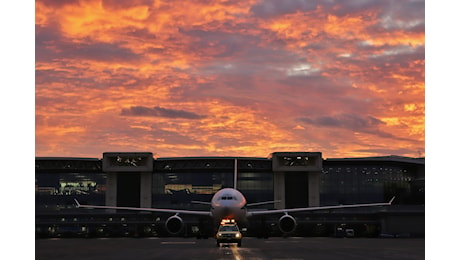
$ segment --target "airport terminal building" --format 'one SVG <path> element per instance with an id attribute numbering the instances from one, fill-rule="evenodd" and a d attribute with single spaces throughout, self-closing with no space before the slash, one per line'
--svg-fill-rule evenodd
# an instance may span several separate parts
<path id="1" fill-rule="evenodd" d="M 274 152 L 267 158 L 239 157 L 190 157 L 156 158 L 149 152 L 106 152 L 101 158 L 36 157 L 35 180 L 36 236 L 157 236 L 168 235 L 163 227 L 168 215 L 146 212 L 76 208 L 75 198 L 82 204 L 133 207 L 208 210 L 210 206 L 191 202 L 196 201 L 209 202 L 215 192 L 223 188 L 235 187 L 244 194 L 248 203 L 275 201 L 270 205 L 260 205 L 259 209 L 276 209 L 364 203 L 387 202 L 395 195 L 393 206 L 349 209 L 326 210 L 293 214 L 297 221 L 296 236 L 338 236 L 342 235 L 365 236 L 424 236 L 424 158 L 412 158 L 395 156 L 323 159 L 321 152 Z M 281 235 L 276 227 L 279 216 L 251 220 L 251 224 L 247 231 L 248 235 L 263 236 L 274 236 Z M 186 218 L 183 236 L 190 236 L 212 232 L 206 229 L 209 220 L 203 219 Z M 353 230 L 345 235 L 343 230 Z"/>

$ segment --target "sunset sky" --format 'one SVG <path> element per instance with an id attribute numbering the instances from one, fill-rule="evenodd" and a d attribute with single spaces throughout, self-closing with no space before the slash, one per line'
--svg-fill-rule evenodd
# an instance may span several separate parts
<path id="1" fill-rule="evenodd" d="M 152 152 L 159 157 L 194 156 L 244 156 L 267 157 L 271 152 L 292 151 L 322 152 L 324 158 L 356 157 L 391 155 L 425 157 L 425 2 L 417 0 L 390 1 L 372 0 L 293 0 L 289 1 L 267 0 L 236 1 L 224 0 L 170 1 L 120 0 L 36 0 L 35 5 L 35 156 L 101 157 L 103 152 Z"/>

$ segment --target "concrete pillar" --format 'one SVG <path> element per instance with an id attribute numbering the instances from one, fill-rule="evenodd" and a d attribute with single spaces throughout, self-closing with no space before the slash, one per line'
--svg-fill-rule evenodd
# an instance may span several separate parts
<path id="1" fill-rule="evenodd" d="M 117 174 L 113 172 L 112 172 L 107 173 L 106 193 L 105 202 L 107 206 L 117 206 Z"/>
<path id="2" fill-rule="evenodd" d="M 142 172 L 140 175 L 140 181 L 141 185 L 140 190 L 140 207 L 146 208 L 150 208 L 152 205 L 152 173 L 150 172 Z"/>
<path id="3" fill-rule="evenodd" d="M 151 195 L 153 164 L 154 160 L 152 152 L 105 152 L 103 155 L 102 166 L 103 172 L 107 172 L 107 180 L 106 203 L 107 206 L 117 206 L 117 183 L 118 173 L 131 173 L 136 174 L 140 173 L 140 190 L 139 199 L 141 207 L 151 207 Z"/>
<path id="4" fill-rule="evenodd" d="M 320 184 L 320 172 L 310 172 L 308 178 L 308 205 L 310 207 L 315 207 L 320 206 L 320 194 L 319 190 Z"/>
<path id="5" fill-rule="evenodd" d="M 272 170 L 274 173 L 274 200 L 281 200 L 281 202 L 275 202 L 275 208 L 280 209 L 285 208 L 286 204 L 285 194 L 285 174 L 296 173 L 301 173 L 308 176 L 308 206 L 312 207 L 320 205 L 320 195 L 319 191 L 320 181 L 320 174 L 322 170 L 322 156 L 321 152 L 276 152 L 272 154 Z"/>
<path id="6" fill-rule="evenodd" d="M 285 173 L 283 172 L 274 172 L 274 201 L 275 199 L 274 208 L 277 209 L 284 209 L 285 207 Z"/>

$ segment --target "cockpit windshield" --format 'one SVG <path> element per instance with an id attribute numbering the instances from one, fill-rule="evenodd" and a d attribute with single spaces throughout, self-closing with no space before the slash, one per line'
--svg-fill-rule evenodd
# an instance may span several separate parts
<path id="1" fill-rule="evenodd" d="M 236 200 L 236 197 L 232 196 L 227 196 L 223 195 L 225 196 L 220 197 L 220 200 Z"/>

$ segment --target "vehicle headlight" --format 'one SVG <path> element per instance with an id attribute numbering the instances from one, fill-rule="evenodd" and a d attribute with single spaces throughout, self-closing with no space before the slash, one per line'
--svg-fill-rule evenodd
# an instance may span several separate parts
<path id="1" fill-rule="evenodd" d="M 235 237 L 238 238 L 242 237 L 241 236 L 241 233 L 236 233 Z"/>
<path id="2" fill-rule="evenodd" d="M 218 234 L 217 232 L 217 237 L 221 237 L 222 235 L 223 234 L 219 232 Z"/>

